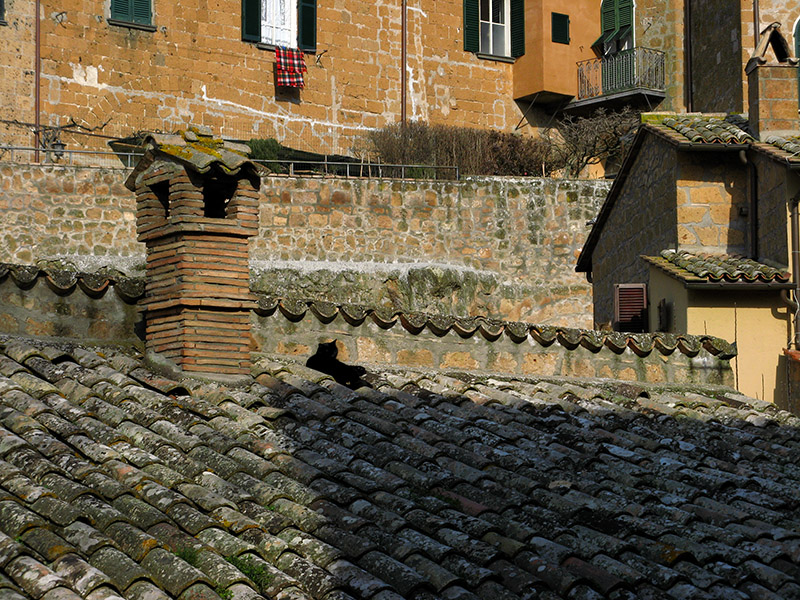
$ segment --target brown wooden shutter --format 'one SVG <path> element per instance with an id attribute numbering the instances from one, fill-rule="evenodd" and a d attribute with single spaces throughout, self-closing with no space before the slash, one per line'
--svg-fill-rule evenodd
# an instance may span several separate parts
<path id="1" fill-rule="evenodd" d="M 633 332 L 647 332 L 647 291 L 646 284 L 640 283 L 633 284 L 615 284 L 614 305 L 614 329 L 618 331 Z"/>

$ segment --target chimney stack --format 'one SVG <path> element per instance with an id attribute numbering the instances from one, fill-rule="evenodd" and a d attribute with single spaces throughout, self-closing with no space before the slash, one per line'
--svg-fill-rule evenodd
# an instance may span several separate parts
<path id="1" fill-rule="evenodd" d="M 174 135 L 151 134 L 147 137 L 145 154 L 125 183 L 137 195 L 137 239 L 145 243 L 147 255 L 145 297 L 140 304 L 145 316 L 146 350 L 172 361 L 184 372 L 221 379 L 250 374 L 250 315 L 256 301 L 249 289 L 248 242 L 258 231 L 259 168 L 248 158 L 249 148 L 214 137 L 208 128 L 191 127 Z"/>
<path id="2" fill-rule="evenodd" d="M 791 133 L 797 134 L 799 128 L 798 117 L 798 59 L 793 57 L 787 41 L 780 32 L 780 23 L 771 23 L 761 34 L 759 42 L 745 69 L 748 79 L 749 125 L 753 134 L 762 141 L 766 141 L 766 135 L 785 135 Z M 773 50 L 776 59 L 770 63 L 765 56 L 770 46 Z"/>

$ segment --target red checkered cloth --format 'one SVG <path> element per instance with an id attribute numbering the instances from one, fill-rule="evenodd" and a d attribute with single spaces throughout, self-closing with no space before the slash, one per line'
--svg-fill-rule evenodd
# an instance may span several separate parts
<path id="1" fill-rule="evenodd" d="M 303 73 L 308 71 L 305 64 L 303 51 L 297 49 L 293 49 L 277 46 L 275 50 L 276 54 L 277 78 L 277 85 L 283 87 L 293 87 L 304 88 L 304 83 Z"/>

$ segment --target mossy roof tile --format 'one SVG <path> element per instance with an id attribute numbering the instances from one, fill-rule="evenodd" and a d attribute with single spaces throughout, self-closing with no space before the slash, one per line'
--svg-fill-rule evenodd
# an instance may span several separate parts
<path id="1" fill-rule="evenodd" d="M 267 388 L 253 382 L 246 394 L 231 390 L 213 394 L 213 386 L 181 386 L 180 408 L 162 391 L 140 391 L 148 375 L 135 359 L 78 353 L 85 366 L 64 362 L 63 351 L 19 348 L 21 374 L 54 378 L 46 359 L 65 372 L 58 387 L 79 391 L 71 400 L 50 393 L 37 400 L 14 383 L 0 387 L 1 407 L 27 416 L 15 425 L 22 437 L 0 424 L 0 432 L 12 441 L 0 466 L 8 501 L 24 512 L 26 499 L 53 505 L 30 504 L 34 521 L 21 520 L 22 545 L 7 533 L 0 541 L 8 564 L 26 555 L 38 560 L 63 545 L 56 558 L 74 555 L 110 579 L 87 594 L 120 593 L 128 598 L 158 597 L 166 586 L 165 574 L 141 566 L 152 552 L 166 552 L 158 562 L 202 576 L 166 588 L 169 598 L 229 591 L 256 597 L 262 589 L 223 558 L 228 555 L 251 556 L 273 576 L 270 593 L 322 599 L 341 596 L 351 598 L 461 596 L 520 597 L 533 588 L 541 595 L 571 593 L 604 597 L 622 591 L 618 579 L 646 598 L 656 588 L 730 594 L 734 581 L 713 565 L 754 563 L 747 580 L 791 593 L 795 575 L 779 565 L 800 559 L 794 512 L 800 471 L 791 463 L 799 446 L 790 416 L 741 396 L 678 390 L 627 393 L 619 386 L 601 390 L 595 382 L 476 381 L 432 374 L 391 375 L 379 393 L 320 388 L 295 369 L 291 387 L 277 379 Z M 268 424 L 257 410 L 305 404 L 304 421 L 289 409 Z M 177 543 L 193 547 L 193 539 L 207 568 L 194 569 L 190 552 L 181 558 Z M 567 551 L 539 572 L 544 549 L 566 547 Z M 700 567 L 686 574 L 669 567 L 690 558 Z M 645 351 L 654 340 L 625 337 L 623 343 Z M 113 423 L 96 420 L 106 406 L 117 412 Z M 91 381 L 93 396 L 65 381 Z M 683 347 L 698 352 L 705 340 L 687 340 Z M 118 457 L 104 460 L 103 444 L 117 452 Z M 562 343 L 575 343 L 571 332 L 561 332 Z M 279 366 L 271 372 L 280 379 L 289 372 Z M 66 582 L 50 589 L 72 590 Z"/>

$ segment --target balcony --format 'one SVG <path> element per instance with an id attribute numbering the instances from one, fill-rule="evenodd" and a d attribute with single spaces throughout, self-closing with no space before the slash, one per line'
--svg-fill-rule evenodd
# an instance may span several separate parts
<path id="1" fill-rule="evenodd" d="M 578 62 L 578 96 L 567 108 L 575 108 L 608 106 L 612 108 L 624 104 L 639 104 L 648 108 L 654 108 L 665 96 L 665 54 L 661 51 L 645 48 L 632 48 L 611 56 Z"/>

